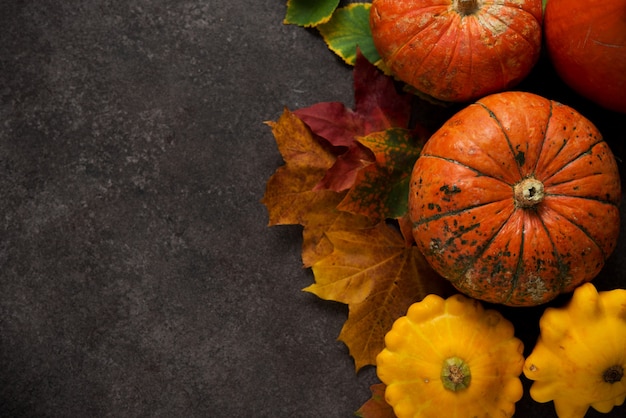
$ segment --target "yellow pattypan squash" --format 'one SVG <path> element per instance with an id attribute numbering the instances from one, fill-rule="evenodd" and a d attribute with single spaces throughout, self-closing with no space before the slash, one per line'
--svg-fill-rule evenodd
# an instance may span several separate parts
<path id="1" fill-rule="evenodd" d="M 598 292 L 590 282 L 577 288 L 568 304 L 561 308 L 547 308 L 540 320 L 540 336 L 532 352 L 525 361 L 524 370 L 525 376 L 534 381 L 530 390 L 531 397 L 538 402 L 547 402 L 553 400 L 557 415 L 561 418 L 583 417 L 590 406 L 600 412 L 606 413 L 624 402 L 626 395 L 626 378 L 623 373 L 626 368 L 626 290 L 618 289 L 610 291 Z"/>
<path id="2" fill-rule="evenodd" d="M 386 384 L 385 399 L 392 406 L 397 418 L 414 417 L 458 418 L 465 417 L 511 417 L 515 409 L 515 402 L 522 398 L 523 390 L 519 377 L 524 363 L 522 342 L 514 336 L 513 325 L 495 310 L 485 310 L 478 301 L 458 294 L 446 299 L 431 294 L 421 301 L 412 305 L 405 316 L 398 319 L 385 337 L 385 347 L 376 360 L 378 377 Z"/>

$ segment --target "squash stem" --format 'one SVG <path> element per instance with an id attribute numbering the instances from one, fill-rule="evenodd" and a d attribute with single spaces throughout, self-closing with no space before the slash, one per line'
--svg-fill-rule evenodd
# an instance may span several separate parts
<path id="1" fill-rule="evenodd" d="M 514 199 L 516 207 L 527 208 L 531 208 L 541 203 L 544 197 L 544 186 L 542 182 L 532 177 L 530 177 L 522 180 L 514 185 Z"/>
<path id="2" fill-rule="evenodd" d="M 479 0 L 455 0 L 455 10 L 463 16 L 468 16 L 476 12 L 479 8 Z"/>
<path id="3" fill-rule="evenodd" d="M 444 361 L 441 372 L 441 380 L 445 388 L 454 392 L 465 389 L 469 386 L 471 379 L 471 372 L 469 366 L 465 361 L 458 357 L 451 357 Z"/>
<path id="4" fill-rule="evenodd" d="M 610 367 L 604 371 L 603 376 L 604 381 L 611 384 L 619 382 L 622 380 L 624 373 L 624 368 L 620 365 L 615 365 Z"/>

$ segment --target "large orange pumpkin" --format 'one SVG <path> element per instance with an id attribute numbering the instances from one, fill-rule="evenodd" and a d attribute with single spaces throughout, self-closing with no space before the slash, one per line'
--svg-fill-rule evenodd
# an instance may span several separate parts
<path id="1" fill-rule="evenodd" d="M 491 93 L 508 89 L 523 79 L 530 71 L 538 59 L 541 45 L 541 30 L 542 8 L 540 0 L 373 0 L 370 12 L 370 25 L 374 43 L 385 64 L 395 76 L 423 93 L 444 101 L 469 101 Z"/>
<path id="2" fill-rule="evenodd" d="M 555 68 L 560 77 L 574 90 L 605 108 L 626 113 L 626 0 L 549 0 L 546 7 L 544 25 L 547 50 Z"/>
<path id="3" fill-rule="evenodd" d="M 619 229 L 620 178 L 613 154 L 594 125 L 572 108 L 530 93 L 506 92 L 488 96 L 460 111 L 443 125 L 426 143 L 412 173 L 409 202 L 414 237 L 419 248 L 434 269 L 452 282 L 457 289 L 477 299 L 514 306 L 529 306 L 541 304 L 594 278 L 616 246 Z"/>

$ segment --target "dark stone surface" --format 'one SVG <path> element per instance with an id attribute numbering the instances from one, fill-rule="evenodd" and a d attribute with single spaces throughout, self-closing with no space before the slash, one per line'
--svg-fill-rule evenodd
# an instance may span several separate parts
<path id="1" fill-rule="evenodd" d="M 315 31 L 283 25 L 285 1 L 75 1 L 0 1 L 0 343 L 0 416 L 5 417 L 348 417 L 369 397 L 369 385 L 377 381 L 371 368 L 356 375 L 345 346 L 336 340 L 347 313 L 343 305 L 324 302 L 300 290 L 312 282 L 311 273 L 300 266 L 300 230 L 296 227 L 267 228 L 267 214 L 260 202 L 268 178 L 282 162 L 265 121 L 277 119 L 284 106 L 294 109 L 322 101 L 352 102 L 351 71 L 330 53 Z M 526 83 L 578 108 L 597 122 L 623 163 L 625 139 L 616 115 L 604 112 L 562 89 L 555 79 L 545 82 L 540 69 Z M 624 239 L 597 282 L 600 288 L 625 287 Z M 527 395 L 518 406 L 518 417 L 554 416 L 552 405 L 533 404 Z M 516 319 L 521 333 L 532 335 L 540 309 L 524 311 L 525 320 Z M 621 408 L 606 416 L 620 416 Z"/>

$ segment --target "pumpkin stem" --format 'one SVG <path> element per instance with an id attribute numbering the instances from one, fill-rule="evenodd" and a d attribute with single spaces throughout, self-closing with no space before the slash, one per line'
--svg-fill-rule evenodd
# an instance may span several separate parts
<path id="1" fill-rule="evenodd" d="M 454 392 L 465 389 L 469 386 L 471 379 L 471 374 L 469 366 L 465 361 L 458 357 L 451 357 L 444 361 L 441 373 L 441 378 L 443 385 L 445 388 Z"/>
<path id="2" fill-rule="evenodd" d="M 605 370 L 603 374 L 603 378 L 605 382 L 612 384 L 621 381 L 623 377 L 624 373 L 624 368 L 620 365 L 614 365 Z"/>
<path id="3" fill-rule="evenodd" d="M 479 0 L 456 0 L 454 6 L 456 11 L 463 16 L 468 16 L 476 12 L 479 8 Z"/>
<path id="4" fill-rule="evenodd" d="M 521 181 L 514 185 L 514 199 L 517 207 L 526 208 L 531 208 L 539 204 L 544 199 L 544 186 L 542 182 L 532 177 L 529 177 Z"/>

